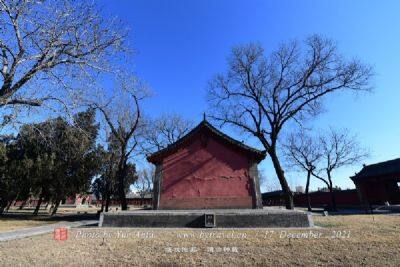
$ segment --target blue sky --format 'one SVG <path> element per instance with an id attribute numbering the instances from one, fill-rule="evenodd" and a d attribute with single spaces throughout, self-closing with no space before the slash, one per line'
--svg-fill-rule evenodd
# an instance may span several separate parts
<path id="1" fill-rule="evenodd" d="M 264 1 L 204 0 L 193 1 L 173 0 L 124 0 L 106 1 L 100 1 L 106 15 L 119 16 L 131 29 L 130 41 L 136 52 L 133 60 L 135 72 L 151 86 L 154 96 L 146 104 L 146 113 L 155 116 L 167 112 L 175 112 L 196 122 L 201 120 L 203 111 L 207 111 L 205 91 L 208 81 L 213 75 L 226 69 L 226 59 L 232 46 L 252 42 L 260 42 L 268 52 L 275 49 L 279 43 L 293 39 L 303 39 L 309 35 L 317 33 L 335 40 L 341 52 L 348 57 L 357 57 L 374 66 L 377 75 L 374 80 L 374 93 L 354 96 L 350 94 L 337 95 L 329 99 L 326 108 L 326 112 L 309 124 L 319 129 L 324 129 L 330 126 L 337 128 L 348 127 L 371 152 L 371 157 L 364 162 L 367 164 L 400 157 L 400 103 L 400 1 L 394 1 Z M 335 183 L 343 188 L 354 187 L 349 177 L 359 170 L 361 166 L 354 166 L 335 172 Z M 289 183 L 293 186 L 304 183 L 304 173 L 288 173 Z M 272 165 L 267 159 L 259 168 L 265 172 L 268 179 L 276 179 Z M 235 132 L 224 130 L 239 139 L 244 139 Z M 250 144 L 257 146 L 255 140 L 245 140 Z M 313 188 L 322 185 L 313 180 Z"/>

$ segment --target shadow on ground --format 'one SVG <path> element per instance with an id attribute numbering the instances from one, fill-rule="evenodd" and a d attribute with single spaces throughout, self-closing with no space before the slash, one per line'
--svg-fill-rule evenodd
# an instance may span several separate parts
<path id="1" fill-rule="evenodd" d="M 98 214 L 90 213 L 84 214 L 86 213 L 74 214 L 59 214 L 52 216 L 44 214 L 40 214 L 36 216 L 34 216 L 30 214 L 23 214 L 16 212 L 8 212 L 8 213 L 0 215 L 0 219 L 3 220 L 25 220 L 46 221 L 66 221 L 71 222 L 85 220 L 96 220 L 100 219 Z"/>

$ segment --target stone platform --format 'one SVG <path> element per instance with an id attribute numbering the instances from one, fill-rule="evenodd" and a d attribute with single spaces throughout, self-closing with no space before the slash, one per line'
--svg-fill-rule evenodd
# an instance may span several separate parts
<path id="1" fill-rule="evenodd" d="M 265 209 L 243 209 L 205 210 L 149 210 L 125 211 L 101 213 L 99 223 L 99 227 L 159 227 L 163 228 L 170 227 L 182 227 L 201 228 L 206 227 L 205 218 L 206 215 L 214 215 L 214 226 L 207 225 L 208 227 L 227 228 L 253 228 L 257 227 L 261 228 L 266 227 L 312 227 L 314 226 L 311 214 L 302 211 L 264 208 Z"/>

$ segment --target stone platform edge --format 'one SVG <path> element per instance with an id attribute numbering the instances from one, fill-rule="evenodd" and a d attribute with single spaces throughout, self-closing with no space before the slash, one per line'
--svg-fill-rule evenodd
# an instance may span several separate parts
<path id="1" fill-rule="evenodd" d="M 204 228 L 204 218 L 205 214 L 214 214 L 216 223 L 215 228 L 287 228 L 314 227 L 313 219 L 311 214 L 303 211 L 283 210 L 232 210 L 158 210 L 136 211 L 125 211 L 101 213 L 99 223 L 99 227 L 140 227 L 175 228 L 186 227 L 193 228 Z"/>

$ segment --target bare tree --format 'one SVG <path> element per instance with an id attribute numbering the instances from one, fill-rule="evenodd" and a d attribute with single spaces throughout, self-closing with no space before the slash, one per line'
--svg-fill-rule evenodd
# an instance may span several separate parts
<path id="1" fill-rule="evenodd" d="M 129 172 L 129 166 L 128 162 L 134 154 L 135 150 L 138 146 L 138 137 L 141 133 L 141 113 L 140 104 L 148 95 L 147 87 L 139 80 L 133 76 L 121 76 L 119 79 L 119 87 L 109 93 L 113 96 L 103 104 L 98 102 L 90 104 L 99 110 L 103 116 L 106 124 L 111 132 L 109 143 L 111 147 L 109 150 L 113 151 L 118 162 L 115 173 L 117 184 L 118 195 L 121 203 L 121 210 L 127 210 L 126 191 L 127 186 L 126 183 Z"/>
<path id="2" fill-rule="evenodd" d="M 177 114 L 165 114 L 160 117 L 156 119 L 148 119 L 146 123 L 146 129 L 143 136 L 144 138 L 142 145 L 145 152 L 150 153 L 162 149 L 171 144 L 175 142 L 189 132 L 193 126 L 192 122 L 183 118 Z"/>
<path id="3" fill-rule="evenodd" d="M 143 200 L 146 195 L 152 193 L 153 189 L 153 184 L 155 172 L 155 168 L 152 166 L 148 166 L 150 167 L 144 168 L 139 172 L 137 181 L 135 182 L 134 186 L 137 191 L 142 199 Z"/>
<path id="4" fill-rule="evenodd" d="M 24 0 L 17 1 L 11 0 L 0 0 L 0 107 L 41 106 L 46 100 L 53 100 L 65 102 L 65 98 L 73 93 L 58 89 L 71 89 L 77 82 L 79 77 L 91 77 L 100 71 L 110 70 L 107 63 L 110 56 L 124 49 L 123 41 L 126 33 L 122 32 L 118 21 L 110 19 L 104 20 L 93 1 L 83 1 L 61 0 L 38 1 Z M 5 117 L 5 123 L 10 119 L 10 115 Z"/>
<path id="5" fill-rule="evenodd" d="M 306 171 L 307 175 L 305 191 L 307 199 L 308 210 L 312 211 L 309 193 L 310 179 L 313 174 L 317 169 L 322 159 L 322 150 L 319 143 L 314 141 L 316 139 L 309 135 L 304 131 L 298 132 L 300 133 L 290 135 L 286 146 L 285 147 L 286 158 L 291 166 L 302 171 Z M 324 182 L 328 185 L 325 180 L 317 177 Z"/>
<path id="6" fill-rule="evenodd" d="M 278 180 L 272 178 L 268 179 L 266 176 L 265 172 L 260 171 L 259 175 L 260 180 L 260 184 L 265 186 L 266 192 L 278 191 L 281 188 Z"/>
<path id="7" fill-rule="evenodd" d="M 295 167 L 307 172 L 306 192 L 308 201 L 308 208 L 311 212 L 311 206 L 309 196 L 309 187 L 311 177 L 315 177 L 324 183 L 327 187 L 331 195 L 331 205 L 333 210 L 337 210 L 332 176 L 332 172 L 340 167 L 353 165 L 359 162 L 369 154 L 362 148 L 354 136 L 350 136 L 348 130 L 336 130 L 330 129 L 329 133 L 317 135 L 310 135 L 303 131 L 295 135 L 291 135 L 286 146 L 286 153 L 288 161 Z"/>
<path id="8" fill-rule="evenodd" d="M 333 171 L 345 166 L 350 166 L 359 163 L 369 155 L 367 151 L 361 147 L 355 136 L 350 136 L 348 129 L 340 130 L 329 129 L 331 130 L 325 135 L 320 136 L 319 141 L 319 146 L 321 147 L 322 159 L 321 165 L 318 171 L 314 171 L 313 175 L 317 178 L 325 182 L 331 194 L 332 210 L 336 211 L 337 209 L 336 201 L 334 191 L 332 175 Z"/>
<path id="9" fill-rule="evenodd" d="M 370 66 L 363 64 L 356 60 L 345 60 L 339 54 L 333 41 L 315 35 L 307 38 L 302 47 L 297 41 L 282 45 L 279 49 L 266 57 L 263 49 L 260 45 L 252 44 L 235 47 L 229 60 L 227 73 L 223 75 L 218 75 L 209 83 L 208 98 L 212 111 L 212 118 L 223 125 L 227 124 L 238 128 L 256 137 L 264 147 L 270 156 L 282 188 L 286 195 L 286 208 L 293 209 L 293 194 L 288 184 L 277 152 L 280 133 L 289 122 L 296 121 L 300 123 L 307 115 L 314 116 L 322 111 L 323 97 L 338 91 L 350 90 L 357 91 L 370 89 L 369 83 L 373 74 Z"/>

